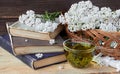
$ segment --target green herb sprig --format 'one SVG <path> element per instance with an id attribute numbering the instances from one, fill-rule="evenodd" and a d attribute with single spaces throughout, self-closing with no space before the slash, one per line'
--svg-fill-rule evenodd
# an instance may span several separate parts
<path id="1" fill-rule="evenodd" d="M 61 12 L 57 12 L 49 13 L 46 11 L 45 10 L 45 15 L 44 13 L 43 18 L 46 22 L 48 20 L 54 21 L 56 19 L 54 18 L 60 17 L 58 16 L 62 13 Z"/>

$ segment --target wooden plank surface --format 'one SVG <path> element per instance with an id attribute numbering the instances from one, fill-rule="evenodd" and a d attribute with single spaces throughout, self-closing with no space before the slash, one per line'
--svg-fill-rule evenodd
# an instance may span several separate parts
<path id="1" fill-rule="evenodd" d="M 25 74 L 87 74 L 85 73 L 90 74 L 120 74 L 118 73 L 117 73 L 115 69 L 110 67 L 106 67 L 104 66 L 102 67 L 96 64 L 93 64 L 93 62 L 90 66 L 90 67 L 82 69 L 78 69 L 71 67 L 72 66 L 68 64 L 68 62 L 63 63 L 54 65 L 47 67 L 36 70 L 33 70 L 33 69 L 29 67 L 25 64 L 13 56 L 2 48 L 0 46 L 0 74 L 22 74 L 20 73 Z M 62 65 L 63 69 L 59 69 L 59 67 L 61 67 Z"/>
<path id="2" fill-rule="evenodd" d="M 32 10 L 36 11 L 38 13 L 42 13 L 46 11 L 52 12 L 53 11 L 63 11 L 63 12 L 67 10 L 70 6 L 71 4 L 80 1 L 78 0 L 0 0 L 0 18 L 15 18 L 19 15 L 26 12 L 26 11 L 31 9 Z"/>
<path id="3" fill-rule="evenodd" d="M 63 11 L 63 12 L 68 10 L 70 8 L 71 4 L 75 3 L 76 2 L 83 1 L 81 0 L 0 0 L 0 18 L 17 18 L 18 16 L 19 15 L 26 12 L 26 11 L 31 9 L 32 10 L 36 11 L 38 13 L 43 13 L 45 11 L 50 11 L 48 12 L 57 11 Z M 116 9 L 120 8 L 120 3 L 119 5 L 120 0 L 90 0 L 92 1 L 94 5 L 101 7 L 105 6 L 107 7 L 111 7 L 113 10 Z"/>

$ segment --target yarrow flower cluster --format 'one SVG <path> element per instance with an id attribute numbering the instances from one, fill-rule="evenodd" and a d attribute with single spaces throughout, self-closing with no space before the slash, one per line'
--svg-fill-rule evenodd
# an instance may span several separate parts
<path id="1" fill-rule="evenodd" d="M 106 56 L 102 57 L 102 53 L 99 53 L 99 54 L 93 57 L 93 61 L 96 62 L 101 65 L 110 66 L 117 69 L 116 70 L 116 71 L 120 71 L 120 60 L 116 60 L 112 57 Z"/>
<path id="2" fill-rule="evenodd" d="M 54 31 L 57 27 L 59 25 L 59 21 L 57 17 L 55 21 L 51 21 L 51 20 L 46 21 L 41 17 L 44 15 L 39 15 L 35 14 L 35 12 L 31 10 L 29 10 L 25 13 L 27 14 L 23 14 L 19 16 L 19 22 L 28 26 L 28 27 L 32 27 L 34 31 L 41 32 L 54 32 Z"/>
<path id="3" fill-rule="evenodd" d="M 100 8 L 94 5 L 93 5 L 91 1 L 81 1 L 78 3 L 72 4 L 71 7 L 68 12 L 65 13 L 64 16 L 62 14 L 59 18 L 60 20 L 63 24 L 66 23 L 68 24 L 68 28 L 71 32 L 75 32 L 80 30 L 95 29 L 97 28 L 98 30 L 98 28 L 103 30 L 106 31 L 113 31 L 115 32 L 120 30 L 120 9 L 115 11 L 113 11 L 108 7 L 104 7 Z"/>
<path id="4" fill-rule="evenodd" d="M 50 46 L 51 45 L 55 44 L 55 39 L 50 39 L 49 42 Z"/>
<path id="5" fill-rule="evenodd" d="M 42 53 L 38 53 L 34 55 L 38 58 L 42 58 L 43 56 L 43 54 Z"/>

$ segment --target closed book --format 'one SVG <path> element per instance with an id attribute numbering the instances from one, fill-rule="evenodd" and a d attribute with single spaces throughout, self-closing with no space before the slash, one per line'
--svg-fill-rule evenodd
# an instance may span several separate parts
<path id="1" fill-rule="evenodd" d="M 39 58 L 35 55 L 37 54 L 33 54 L 19 55 L 14 57 L 16 57 L 22 61 L 26 64 L 34 69 L 36 69 L 48 66 L 54 64 L 66 61 L 66 59 L 64 53 L 65 52 L 56 52 L 54 53 L 43 53 L 42 52 L 43 56 Z M 12 51 L 12 48 L 10 42 L 11 44 L 10 40 L 9 35 L 3 35 L 1 36 L 0 37 L 0 46 L 9 52 L 14 55 Z"/>
<path id="2" fill-rule="evenodd" d="M 28 38 L 19 36 L 15 36 L 11 35 L 9 28 L 9 27 L 11 24 L 12 23 L 7 23 L 6 25 L 8 32 L 10 36 L 10 38 L 11 42 L 10 40 L 12 47 L 13 51 L 15 55 L 22 55 L 26 54 L 39 53 L 44 53 L 59 52 L 64 52 L 63 49 L 62 45 L 63 41 L 64 41 L 60 35 L 58 35 L 55 39 L 55 44 L 51 45 L 48 40 L 43 40 Z M 23 34 L 22 31 L 21 34 Z M 44 38 L 44 35 L 43 36 Z"/>
<path id="3" fill-rule="evenodd" d="M 10 26 L 8 26 L 9 31 L 12 36 L 17 36 L 30 38 L 34 39 L 47 40 L 53 39 L 62 31 L 63 27 L 64 26 L 60 24 L 59 26 L 58 24 L 58 26 L 55 30 L 54 32 L 39 32 L 33 31 L 33 28 L 25 25 L 26 24 L 23 24 L 18 21 L 14 23 L 6 23 Z M 26 30 L 26 28 L 27 28 L 27 29 Z"/>
<path id="4" fill-rule="evenodd" d="M 44 40 L 40 40 L 28 38 L 23 37 L 11 36 L 11 40 L 10 38 L 11 42 L 13 51 L 15 55 L 22 55 L 26 54 L 39 53 L 44 53 L 59 52 L 64 52 L 62 44 L 63 43 L 63 39 L 59 36 L 57 36 L 55 40 L 55 44 L 52 45 L 48 42 L 50 41 Z"/>

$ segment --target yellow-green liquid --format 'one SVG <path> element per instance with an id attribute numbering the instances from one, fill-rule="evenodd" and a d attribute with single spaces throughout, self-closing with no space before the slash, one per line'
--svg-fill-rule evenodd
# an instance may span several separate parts
<path id="1" fill-rule="evenodd" d="M 94 46 L 93 45 L 85 44 L 84 43 L 73 43 L 71 44 L 71 43 L 68 43 L 65 45 L 73 50 L 78 50 L 78 51 L 71 51 L 71 50 L 70 51 L 69 50 L 67 51 L 65 49 L 66 57 L 67 59 L 73 67 L 82 68 L 86 67 L 91 61 L 93 57 L 92 51 L 89 51 L 89 52 L 87 50 L 90 50 L 90 49 L 93 50 L 92 48 L 94 48 Z M 82 52 L 81 50 L 83 50 Z M 80 51 L 79 51 L 80 50 Z M 85 51 L 84 51 L 85 50 Z"/>

